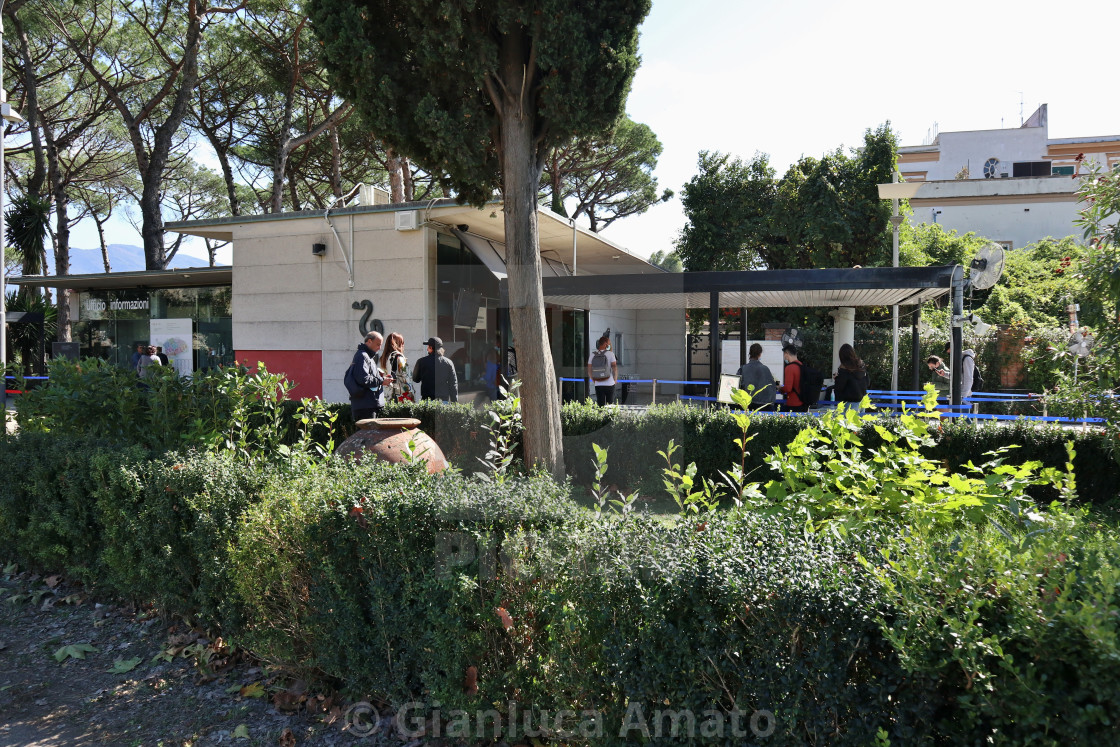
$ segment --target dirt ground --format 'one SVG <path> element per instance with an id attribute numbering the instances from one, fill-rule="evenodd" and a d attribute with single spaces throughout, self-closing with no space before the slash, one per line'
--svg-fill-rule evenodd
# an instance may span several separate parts
<path id="1" fill-rule="evenodd" d="M 386 717 L 371 736 L 357 736 L 371 724 L 350 725 L 351 705 L 229 651 L 220 639 L 213 641 L 182 623 L 168 623 L 151 614 L 112 604 L 101 604 L 57 577 L 42 578 L 10 567 L 0 572 L 0 747 L 48 747 L 98 745 L 189 747 L 208 745 L 263 745 L 331 747 L 335 745 L 402 745 Z M 419 747 L 425 740 L 411 740 L 411 747 Z"/>

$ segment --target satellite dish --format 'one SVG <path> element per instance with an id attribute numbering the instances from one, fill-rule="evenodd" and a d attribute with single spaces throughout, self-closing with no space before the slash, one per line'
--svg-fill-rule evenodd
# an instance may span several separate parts
<path id="1" fill-rule="evenodd" d="M 1080 358 L 1088 355 L 1092 339 L 1084 335 L 1079 330 L 1070 337 L 1068 344 L 1068 349 L 1070 353 Z"/>
<path id="2" fill-rule="evenodd" d="M 798 329 L 792 328 L 784 332 L 781 339 L 782 346 L 783 350 L 787 347 L 792 347 L 796 350 L 800 351 L 804 344 L 803 340 L 800 336 Z"/>
<path id="3" fill-rule="evenodd" d="M 989 242 L 980 249 L 970 264 L 969 281 L 973 289 L 982 290 L 992 287 L 999 279 L 1002 273 L 1004 265 L 1004 251 L 1001 246 L 993 242 Z"/>

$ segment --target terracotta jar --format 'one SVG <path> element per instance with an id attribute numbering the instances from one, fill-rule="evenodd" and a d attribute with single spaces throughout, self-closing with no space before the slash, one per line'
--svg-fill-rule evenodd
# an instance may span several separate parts
<path id="1" fill-rule="evenodd" d="M 442 472 L 448 465 L 446 458 L 439 446 L 425 433 L 419 430 L 420 420 L 412 418 L 374 418 L 359 420 L 356 424 L 359 429 L 338 446 L 336 453 L 343 456 L 355 456 L 370 454 L 379 459 L 392 463 L 401 463 L 405 458 L 403 453 L 410 441 L 414 441 L 414 452 L 428 463 L 428 473 Z"/>

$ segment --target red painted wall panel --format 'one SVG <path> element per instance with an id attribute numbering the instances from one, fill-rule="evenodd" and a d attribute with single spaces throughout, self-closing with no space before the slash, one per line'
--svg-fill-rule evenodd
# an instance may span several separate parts
<path id="1" fill-rule="evenodd" d="M 298 399 L 313 397 L 322 397 L 323 388 L 322 375 L 322 353 L 318 350 L 237 350 L 236 360 L 255 372 L 258 361 L 262 362 L 270 373 L 282 373 L 295 385 L 290 394 L 291 398 Z"/>

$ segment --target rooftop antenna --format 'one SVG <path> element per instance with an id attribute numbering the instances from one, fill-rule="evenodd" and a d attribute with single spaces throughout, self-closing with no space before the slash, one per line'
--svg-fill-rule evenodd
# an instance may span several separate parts
<path id="1" fill-rule="evenodd" d="M 1020 126 L 1024 125 L 1024 102 L 1023 93 L 1024 92 L 1020 91 Z"/>

